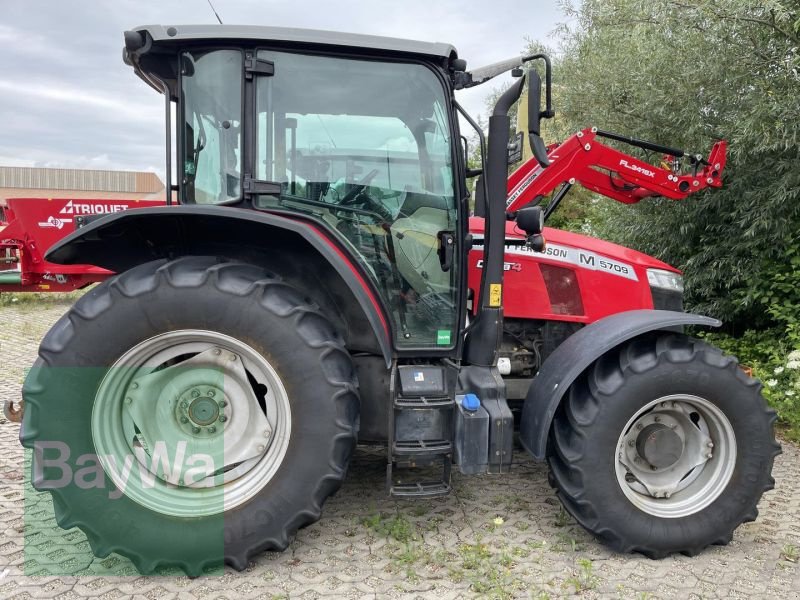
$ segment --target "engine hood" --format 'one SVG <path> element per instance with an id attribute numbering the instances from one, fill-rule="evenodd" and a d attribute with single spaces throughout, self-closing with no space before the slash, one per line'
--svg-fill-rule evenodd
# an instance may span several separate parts
<path id="1" fill-rule="evenodd" d="M 666 263 L 648 255 L 610 242 L 585 235 L 552 228 L 545 227 L 543 232 L 546 242 L 585 250 L 644 268 L 655 268 L 680 273 L 678 269 Z M 515 222 L 509 221 L 506 225 L 506 240 L 521 240 L 525 239 L 525 234 L 517 227 Z M 469 221 L 469 231 L 474 235 L 484 235 L 484 218 L 471 217 Z"/>

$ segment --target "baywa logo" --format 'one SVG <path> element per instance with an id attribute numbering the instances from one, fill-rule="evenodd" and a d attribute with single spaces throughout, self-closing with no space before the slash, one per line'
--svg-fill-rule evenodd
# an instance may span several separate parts
<path id="1" fill-rule="evenodd" d="M 75 215 L 88 215 L 111 214 L 129 209 L 129 206 L 125 204 L 95 204 L 76 202 L 69 200 L 65 206 L 59 212 L 60 214 Z"/>
<path id="2" fill-rule="evenodd" d="M 171 486 L 181 485 L 196 488 L 213 488 L 218 482 L 219 470 L 215 465 L 214 457 L 205 453 L 190 453 L 188 443 L 181 439 L 174 448 L 174 453 L 170 451 L 171 446 L 164 441 L 157 441 L 149 452 L 142 446 L 134 447 L 134 453 L 122 456 L 108 455 L 83 454 L 72 460 L 70 447 L 64 441 L 37 441 L 34 445 L 33 477 L 38 483 L 40 489 L 59 489 L 74 485 L 81 489 L 107 489 L 106 475 L 110 478 L 115 487 L 107 496 L 115 501 L 124 495 L 129 484 L 145 489 L 155 487 L 158 482 Z"/>

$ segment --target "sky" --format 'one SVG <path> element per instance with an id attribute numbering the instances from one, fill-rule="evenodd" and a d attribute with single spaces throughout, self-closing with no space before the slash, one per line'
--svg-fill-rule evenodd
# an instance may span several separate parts
<path id="1" fill-rule="evenodd" d="M 100 169 L 149 170 L 164 175 L 164 121 L 163 98 L 141 81 L 122 61 L 123 31 L 144 24 L 216 23 L 206 0 L 3 0 L 0 16 L 0 165 Z M 452 43 L 471 69 L 521 54 L 528 38 L 553 45 L 552 32 L 563 19 L 555 0 L 399 0 L 211 0 L 225 23 L 324 29 Z M 458 93 L 458 99 L 473 117 L 485 112 L 485 97 L 504 81 L 499 77 L 488 84 Z"/>

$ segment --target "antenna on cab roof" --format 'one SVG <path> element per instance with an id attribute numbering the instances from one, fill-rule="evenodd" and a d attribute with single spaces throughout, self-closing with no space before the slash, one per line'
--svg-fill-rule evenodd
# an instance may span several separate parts
<path id="1" fill-rule="evenodd" d="M 215 8 L 212 3 L 211 0 L 207 0 L 208 3 L 214 14 L 220 25 L 224 24 L 223 23 L 223 22 Z"/>

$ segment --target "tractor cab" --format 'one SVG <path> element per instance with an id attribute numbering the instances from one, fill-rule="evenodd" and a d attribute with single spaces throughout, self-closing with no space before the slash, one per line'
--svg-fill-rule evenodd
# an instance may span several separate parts
<path id="1" fill-rule="evenodd" d="M 457 344 L 459 324 L 465 318 L 460 306 L 464 260 L 460 241 L 466 225 L 464 173 L 458 126 L 452 109 L 454 49 L 449 45 L 344 35 L 334 38 L 324 32 L 258 27 L 143 27 L 126 35 L 126 57 L 138 74 L 176 102 L 177 190 L 181 205 L 231 205 L 309 221 L 335 241 L 368 277 L 389 314 L 395 347 L 452 351 Z"/>

